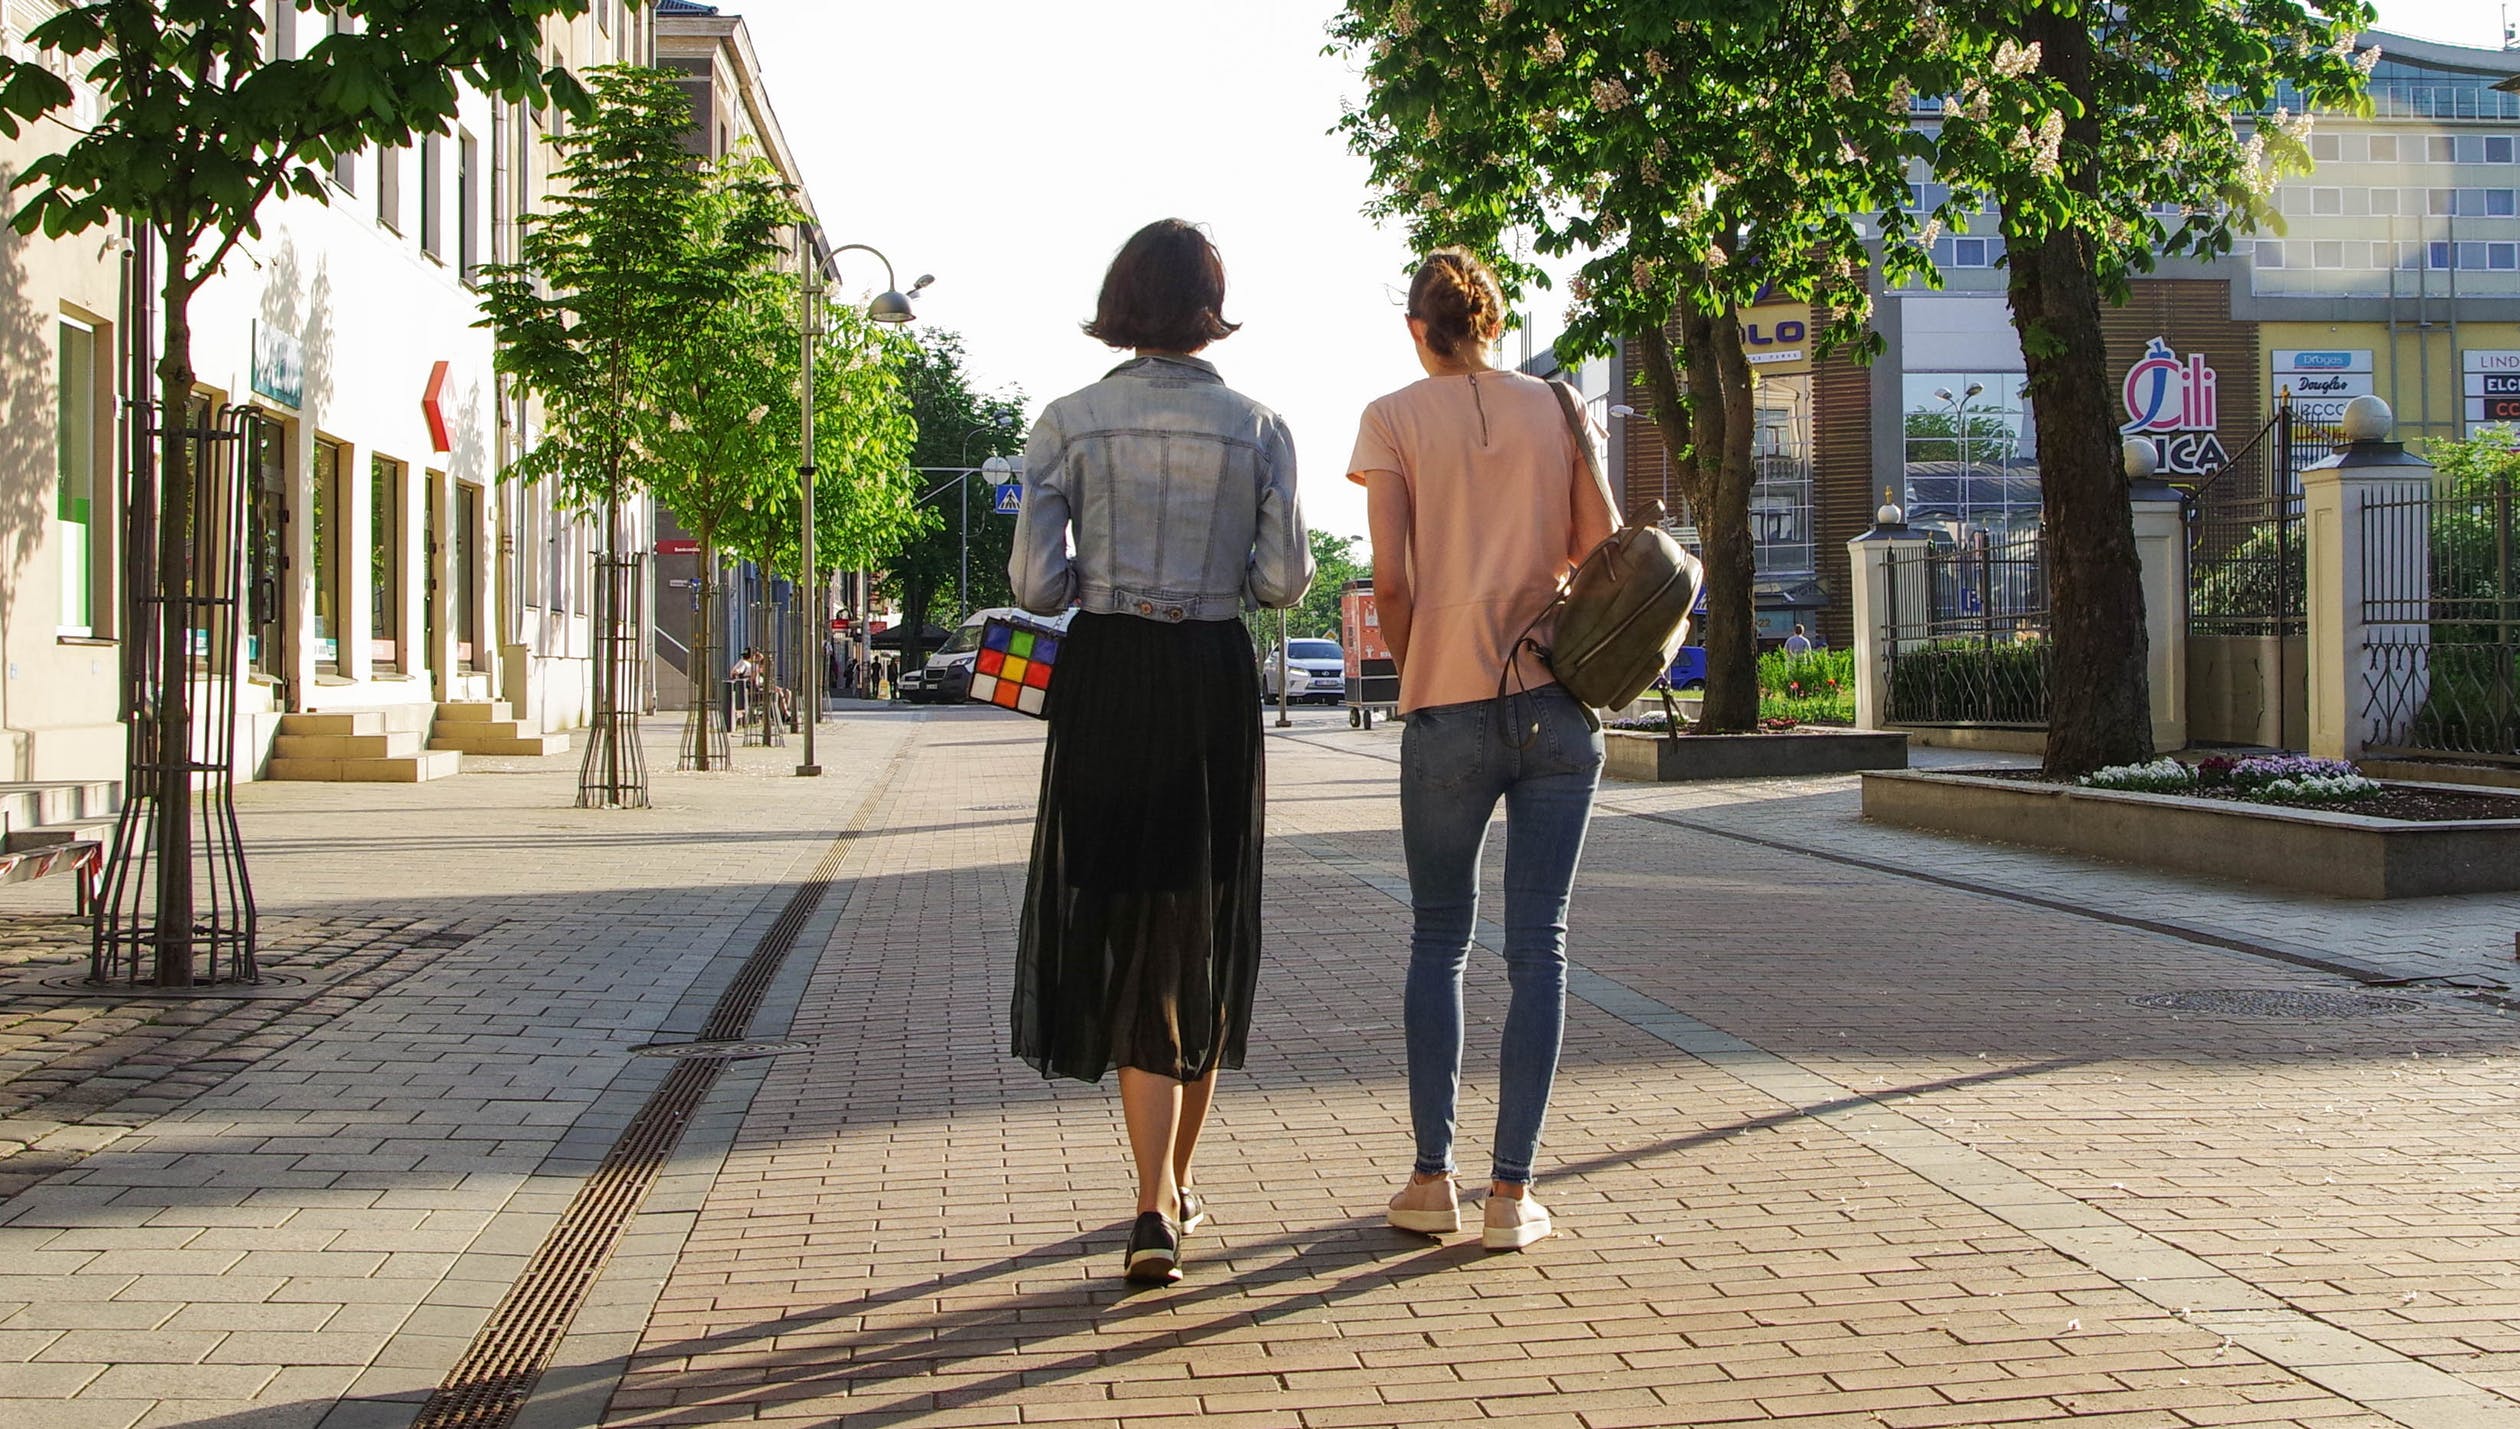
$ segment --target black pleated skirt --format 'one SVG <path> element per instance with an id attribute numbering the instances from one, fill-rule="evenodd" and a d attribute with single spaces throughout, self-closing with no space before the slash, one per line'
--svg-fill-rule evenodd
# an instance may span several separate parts
<path id="1" fill-rule="evenodd" d="M 1046 1075 L 1095 1082 L 1117 1066 L 1188 1080 L 1243 1063 L 1259 963 L 1263 780 L 1258 677 L 1253 647 L 1240 621 L 1159 622 L 1126 615 L 1079 613 L 1073 618 L 1047 701 L 1048 735 L 1012 997 L 1012 1052 Z"/>

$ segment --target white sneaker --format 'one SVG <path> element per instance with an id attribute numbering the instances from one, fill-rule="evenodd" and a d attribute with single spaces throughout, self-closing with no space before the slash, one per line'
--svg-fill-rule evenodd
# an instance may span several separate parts
<path id="1" fill-rule="evenodd" d="M 1386 1221 L 1395 1228 L 1430 1235 L 1456 1233 L 1461 1229 L 1457 1195 L 1452 1177 L 1448 1174 L 1426 1182 L 1410 1181 L 1390 1200 Z"/>
<path id="2" fill-rule="evenodd" d="M 1491 1193 L 1486 1199 L 1482 1246 L 1489 1251 L 1519 1250 L 1553 1234 L 1553 1222 L 1546 1210 L 1527 1189 L 1520 1198 Z"/>

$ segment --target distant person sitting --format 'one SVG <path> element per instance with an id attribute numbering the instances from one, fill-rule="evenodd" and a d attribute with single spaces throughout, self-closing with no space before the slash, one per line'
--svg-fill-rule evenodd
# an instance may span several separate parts
<path id="1" fill-rule="evenodd" d="M 1784 650 L 1789 657 L 1799 658 L 1810 655 L 1815 647 L 1804 626 L 1798 623 L 1793 626 L 1792 633 L 1784 643 Z"/>

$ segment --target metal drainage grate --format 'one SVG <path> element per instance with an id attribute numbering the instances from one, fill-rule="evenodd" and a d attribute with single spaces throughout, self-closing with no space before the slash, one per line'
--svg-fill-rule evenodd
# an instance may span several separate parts
<path id="1" fill-rule="evenodd" d="M 1031 810 L 1037 806 L 1031 802 L 1012 802 L 1010 803 L 997 803 L 969 806 L 967 811 L 976 812 L 989 812 Z"/>
<path id="2" fill-rule="evenodd" d="M 2214 1015 L 2299 1020 L 2325 1020 L 2398 1014 L 2417 1010 L 2424 1005 L 2414 999 L 2347 993 L 2329 993 L 2266 989 L 2234 989 L 2152 994 L 2129 999 L 2135 1005 L 2153 1009 Z"/>
<path id="3" fill-rule="evenodd" d="M 734 1060 L 768 1057 L 806 1049 L 807 1042 L 752 1040 L 748 1041 L 713 1041 L 651 1044 L 635 1049 L 634 1055 L 660 1058 Z"/>

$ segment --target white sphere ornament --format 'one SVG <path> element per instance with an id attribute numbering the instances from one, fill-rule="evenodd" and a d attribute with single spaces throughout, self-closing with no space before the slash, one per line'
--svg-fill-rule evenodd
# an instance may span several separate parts
<path id="1" fill-rule="evenodd" d="M 2358 442 L 2376 442 L 2388 439 L 2394 428 L 2394 415 L 2386 401 L 2375 395 L 2363 395 L 2350 399 L 2341 416 L 2341 427 L 2347 440 Z"/>
<path id="2" fill-rule="evenodd" d="M 2131 437 L 2122 443 L 2122 463 L 2126 476 L 2133 481 L 2151 480 L 2158 472 L 2159 458 L 2157 450 L 2151 441 Z"/>
<path id="3" fill-rule="evenodd" d="M 1895 527 L 1905 524 L 1905 515 L 1903 509 L 1894 502 L 1888 502 L 1876 509 L 1875 520 L 1877 525 L 1884 527 Z"/>

